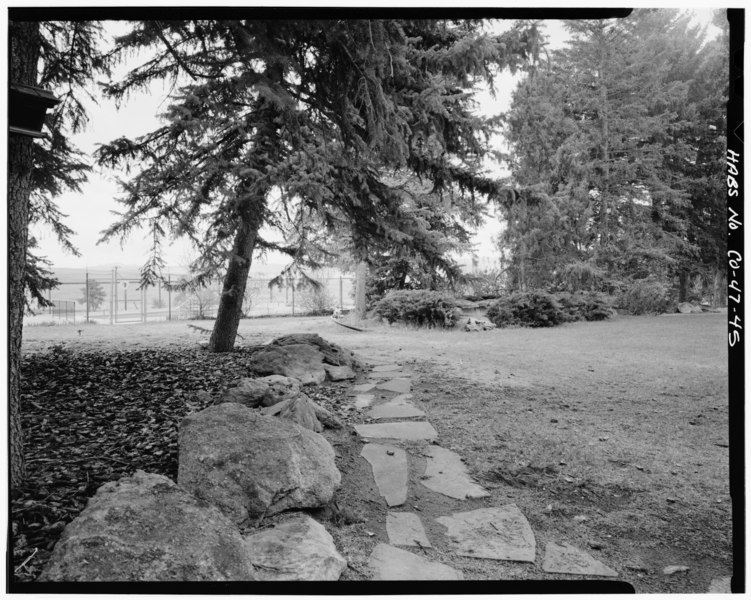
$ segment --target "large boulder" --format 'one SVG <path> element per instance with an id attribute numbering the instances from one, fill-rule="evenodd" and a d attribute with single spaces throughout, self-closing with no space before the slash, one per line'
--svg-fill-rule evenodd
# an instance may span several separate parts
<path id="1" fill-rule="evenodd" d="M 343 427 L 342 421 L 334 414 L 319 405 L 313 401 L 305 394 L 301 394 L 299 397 L 291 399 L 285 400 L 273 406 L 262 409 L 263 415 L 277 416 L 291 421 L 301 426 L 316 432 L 321 432 L 324 427 L 339 429 Z"/>
<path id="2" fill-rule="evenodd" d="M 165 476 L 137 471 L 134 475 L 101 485 L 81 514 L 66 527 L 38 581 L 234 581 L 255 580 L 256 575 L 248 556 L 246 543 L 234 524 L 215 507 L 194 497 Z"/>
<path id="3" fill-rule="evenodd" d="M 258 379 L 257 381 L 264 383 L 268 388 L 267 392 L 261 402 L 262 406 L 272 406 L 280 402 L 296 398 L 301 395 L 301 384 L 300 380 L 294 378 L 281 375 L 269 375 Z"/>
<path id="4" fill-rule="evenodd" d="M 326 378 L 326 373 L 323 367 L 323 354 L 315 347 L 309 344 L 292 344 L 280 346 L 273 343 L 253 353 L 250 368 L 259 375 L 269 375 L 276 374 L 297 379 L 303 384 L 319 384 L 324 382 Z"/>
<path id="5" fill-rule="evenodd" d="M 323 366 L 328 378 L 332 381 L 337 381 L 352 380 L 356 378 L 356 373 L 349 365 L 336 366 L 328 364 L 324 364 Z"/>
<path id="6" fill-rule="evenodd" d="M 246 542 L 251 561 L 257 569 L 258 579 L 264 581 L 337 581 L 347 566 L 347 562 L 338 552 L 331 536 L 322 525 L 307 515 L 298 513 L 286 515 L 272 527 L 245 537 Z"/>
<path id="7" fill-rule="evenodd" d="M 215 504 L 235 523 L 240 523 L 251 517 L 275 514 L 289 509 L 321 506 L 330 501 L 341 480 L 341 476 L 335 464 L 335 454 L 333 448 L 321 435 L 288 421 L 263 415 L 236 403 L 223 403 L 187 416 L 180 425 L 178 483 L 197 497 Z"/>
<path id="8" fill-rule="evenodd" d="M 300 333 L 283 336 L 275 339 L 269 345 L 281 346 L 285 346 L 301 344 L 306 344 L 314 346 L 324 357 L 324 362 L 331 365 L 357 367 L 359 364 L 353 352 L 347 350 L 336 344 L 331 343 L 323 339 L 320 335 L 312 333 Z"/>
<path id="9" fill-rule="evenodd" d="M 241 379 L 236 387 L 228 389 L 219 400 L 219 402 L 230 402 L 242 404 L 251 408 L 255 408 L 261 405 L 270 395 L 270 387 L 268 383 L 262 380 L 246 377 Z"/>

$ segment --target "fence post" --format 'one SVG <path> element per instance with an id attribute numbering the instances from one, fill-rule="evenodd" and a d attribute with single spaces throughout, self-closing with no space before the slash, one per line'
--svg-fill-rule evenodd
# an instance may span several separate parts
<path id="1" fill-rule="evenodd" d="M 118 301 L 118 284 L 117 271 L 117 267 L 115 267 L 114 272 L 114 322 L 117 323 Z"/>
<path id="2" fill-rule="evenodd" d="M 90 322 L 89 321 L 89 276 L 88 271 L 86 271 L 85 288 L 86 311 L 86 323 Z"/>
<path id="3" fill-rule="evenodd" d="M 168 274 L 168 290 L 167 288 L 168 296 L 168 320 L 171 321 L 171 307 L 172 309 L 171 302 L 171 274 Z"/>
<path id="4" fill-rule="evenodd" d="M 75 312 L 76 308 L 75 306 L 75 302 L 72 302 L 73 318 L 73 322 L 74 326 L 76 322 Z"/>
<path id="5" fill-rule="evenodd" d="M 144 286 L 143 288 L 142 309 L 143 323 L 147 323 L 147 292 L 148 286 Z"/>
<path id="6" fill-rule="evenodd" d="M 114 292 L 115 288 L 114 277 L 114 268 L 111 272 L 111 288 L 109 297 L 110 305 L 109 318 L 110 316 L 110 325 L 114 324 L 113 323 L 114 305 Z"/>
<path id="7" fill-rule="evenodd" d="M 296 286 L 292 285 L 292 314 L 294 317 L 295 313 L 295 287 Z"/>
<path id="8" fill-rule="evenodd" d="M 340 273 L 339 282 L 339 301 L 340 299 L 339 306 L 340 310 L 344 309 L 343 308 L 343 279 L 341 274 Z"/>

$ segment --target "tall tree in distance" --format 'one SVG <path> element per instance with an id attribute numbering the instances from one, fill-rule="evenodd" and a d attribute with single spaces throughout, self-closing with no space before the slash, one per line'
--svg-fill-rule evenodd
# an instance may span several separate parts
<path id="1" fill-rule="evenodd" d="M 472 87 L 504 68 L 522 68 L 536 48 L 536 29 L 519 25 L 500 35 L 483 34 L 480 21 L 405 20 L 270 21 L 251 20 L 144 22 L 119 41 L 123 52 L 146 46 L 153 48 L 156 56 L 107 90 L 117 98 L 154 80 L 181 75 L 191 79 L 173 100 L 161 128 L 136 140 L 118 139 L 100 149 L 99 162 L 109 165 L 131 165 L 133 176 L 123 183 L 125 212 L 105 237 L 124 235 L 139 225 L 154 230 L 154 255 L 142 274 L 147 281 L 160 275 L 159 243 L 165 234 L 189 237 L 201 253 L 194 266 L 200 280 L 224 269 L 223 293 L 209 348 L 217 353 L 233 349 L 248 272 L 255 252 L 274 248 L 299 258 L 307 250 L 274 243 L 266 233 L 299 210 L 315 214 L 324 228 L 335 233 L 343 221 L 349 228 L 356 261 L 366 258 L 373 243 L 400 243 L 428 256 L 435 251 L 429 235 L 421 235 L 415 212 L 405 210 L 404 191 L 388 183 L 383 173 L 405 170 L 430 183 L 434 193 L 467 212 L 479 210 L 482 198 L 499 194 L 499 184 L 479 172 L 490 124 L 472 113 Z"/>

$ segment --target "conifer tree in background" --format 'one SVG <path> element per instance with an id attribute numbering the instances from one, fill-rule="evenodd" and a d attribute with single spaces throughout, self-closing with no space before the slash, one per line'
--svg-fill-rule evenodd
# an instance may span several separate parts
<path id="1" fill-rule="evenodd" d="M 719 116 L 725 108 L 716 87 L 724 76 L 723 60 L 713 43 L 702 47 L 703 33 L 689 25 L 690 16 L 667 10 L 637 10 L 627 19 L 608 21 L 580 21 L 567 24 L 574 37 L 567 48 L 551 53 L 549 63 L 530 73 L 515 92 L 512 107 L 506 117 L 514 181 L 522 188 L 521 201 L 505 208 L 508 225 L 499 242 L 511 261 L 512 284 L 518 287 L 563 287 L 615 292 L 630 282 L 650 277 L 666 282 L 715 242 L 700 238 L 698 222 L 716 219 L 701 207 L 699 180 L 717 186 L 723 177 L 716 158 L 696 158 L 711 131 L 718 145 L 725 129 L 716 121 L 711 129 L 698 106 L 702 102 L 705 115 Z M 722 197 L 702 201 L 715 205 Z M 695 172 L 699 161 L 701 177 Z"/>
<path id="2" fill-rule="evenodd" d="M 299 260 L 306 258 L 306 244 L 286 245 L 274 242 L 267 233 L 298 214 L 314 214 L 324 228 L 337 233 L 345 223 L 350 232 L 355 261 L 364 259 L 374 244 L 400 244 L 439 263 L 443 259 L 419 214 L 406 208 L 404 191 L 385 180 L 386 172 L 408 171 L 431 185 L 432 191 L 448 205 L 470 214 L 481 211 L 482 198 L 500 194 L 500 185 L 479 171 L 491 125 L 472 113 L 471 91 L 482 80 L 490 81 L 499 69 L 523 67 L 536 49 L 536 29 L 522 24 L 498 36 L 481 32 L 482 21 L 380 20 L 239 21 L 144 22 L 119 41 L 123 53 L 142 47 L 153 47 L 156 56 L 107 89 L 116 99 L 157 79 L 183 76 L 187 81 L 165 114 L 166 124 L 137 140 L 117 139 L 100 150 L 99 161 L 108 165 L 131 165 L 134 174 L 124 183 L 124 216 L 106 232 L 107 237 L 127 234 L 132 228 L 147 224 L 154 232 L 154 254 L 142 275 L 148 281 L 160 276 L 159 244 L 164 235 L 189 236 L 201 254 L 193 266 L 198 280 L 224 269 L 223 293 L 209 348 L 213 351 L 231 351 L 240 319 L 245 286 L 254 252 L 272 249 L 285 251 Z"/>

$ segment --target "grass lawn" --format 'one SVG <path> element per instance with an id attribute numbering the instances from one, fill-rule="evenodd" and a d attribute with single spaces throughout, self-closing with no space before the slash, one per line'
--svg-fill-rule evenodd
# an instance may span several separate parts
<path id="1" fill-rule="evenodd" d="M 439 433 L 439 443 L 460 453 L 477 481 L 490 490 L 492 497 L 474 501 L 478 507 L 515 503 L 529 519 L 537 539 L 538 559 L 536 565 L 454 557 L 437 542 L 433 558 L 462 569 L 468 579 L 561 579 L 540 570 L 545 543 L 564 541 L 584 549 L 613 568 L 639 592 L 705 592 L 712 578 L 731 575 L 731 509 L 728 491 L 728 386 L 725 314 L 619 317 L 605 322 L 569 324 L 549 329 L 509 329 L 472 333 L 371 324 L 364 334 L 345 329 L 325 317 L 243 320 L 239 344 L 261 344 L 288 332 L 314 332 L 375 362 L 398 362 L 413 373 L 415 399 Z M 29 430 L 30 484 L 13 506 L 18 532 L 26 536 L 13 559 L 18 566 L 40 545 L 37 555 L 15 574 L 20 580 L 33 580 L 56 538 L 49 525 L 72 520 L 99 484 L 141 467 L 173 476 L 176 469 L 176 427 L 183 415 L 202 406 L 195 391 L 218 393 L 243 374 L 242 353 L 208 356 L 195 343 L 206 336 L 180 322 L 135 325 L 74 325 L 24 328 L 24 425 Z M 357 518 L 332 520 L 329 529 L 352 567 L 344 578 L 361 580 L 371 548 L 385 537 L 385 507 L 372 500 L 368 466 L 359 456 L 360 442 L 347 431 L 332 435 L 344 480 L 338 503 Z M 414 481 L 407 504 L 419 505 L 430 537 L 440 539 L 441 526 L 430 519 L 470 508 L 434 497 Z M 318 399 L 351 423 L 359 416 L 346 406 L 347 385 L 322 386 Z M 76 504 L 60 500 L 66 509 L 40 516 L 26 507 L 41 503 L 40 486 L 49 498 L 74 488 Z M 87 453 L 101 452 L 102 439 L 112 440 L 111 459 L 94 468 L 87 461 Z M 85 417 L 87 435 L 72 430 L 89 405 L 99 407 Z M 668 565 L 686 565 L 690 570 L 666 576 L 661 571 Z M 80 448 L 61 459 L 55 448 Z M 63 463 L 52 476 L 51 457 Z M 122 444 L 123 436 L 134 440 L 132 447 Z"/>

